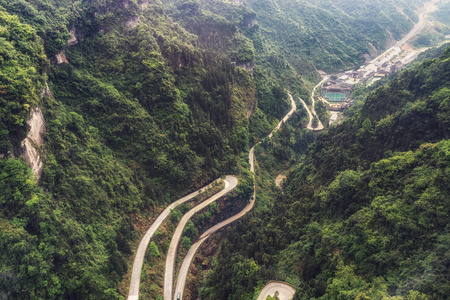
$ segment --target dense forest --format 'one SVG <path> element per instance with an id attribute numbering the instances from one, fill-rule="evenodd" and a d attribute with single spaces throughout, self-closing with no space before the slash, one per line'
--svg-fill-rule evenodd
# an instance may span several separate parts
<path id="1" fill-rule="evenodd" d="M 202 230 L 232 211 L 224 209 L 234 199 L 242 205 L 253 187 L 246 159 L 249 148 L 264 137 L 290 108 L 287 90 L 309 103 L 309 89 L 318 78 L 316 69 L 338 70 L 364 62 L 364 54 L 374 54 L 408 31 L 417 17 L 414 12 L 421 2 L 396 0 L 387 5 L 365 1 L 336 1 L 330 6 L 328 1 L 219 1 L 173 0 L 161 2 L 152 0 L 35 0 L 0 0 L 0 299 L 123 299 L 128 291 L 124 287 L 143 227 L 173 200 L 225 174 L 239 175 L 241 184 L 236 193 L 219 205 L 222 215 L 213 207 L 196 221 Z M 361 236 L 361 248 L 348 250 L 350 240 L 335 240 L 324 246 L 314 243 L 325 227 L 329 234 L 347 236 L 353 223 L 346 220 L 371 204 L 376 197 L 380 207 L 396 194 L 409 195 L 418 189 L 429 194 L 399 202 L 395 209 L 421 210 L 428 201 L 446 200 L 445 180 L 448 144 L 441 139 L 448 138 L 448 55 L 448 51 L 441 58 L 425 62 L 370 95 L 353 118 L 322 136 L 308 149 L 317 136 L 303 128 L 307 119 L 305 111 L 299 110 L 271 141 L 265 139 L 257 152 L 262 183 L 269 183 L 276 171 L 304 162 L 289 175 L 283 196 L 273 187 L 261 192 L 261 206 L 235 229 L 229 229 L 230 236 L 224 240 L 217 261 L 226 263 L 213 269 L 201 291 L 203 297 L 239 299 L 251 298 L 254 291 L 282 265 L 277 276 L 303 288 L 300 297 L 325 297 L 339 290 L 338 274 L 351 277 L 360 291 L 370 290 L 391 295 L 397 286 L 401 295 L 444 295 L 448 278 L 439 267 L 428 272 L 436 282 L 425 289 L 426 280 L 410 289 L 402 287 L 422 258 L 444 263 L 446 227 L 439 223 L 427 225 L 435 234 L 423 237 L 425 230 L 412 220 L 405 220 L 419 231 L 395 231 L 400 237 L 412 236 L 420 242 L 404 245 L 395 239 L 386 241 L 399 254 L 391 260 L 405 267 L 394 272 L 392 263 L 373 271 L 376 249 L 365 245 Z M 28 137 L 30 114 L 38 108 L 46 121 L 42 145 Z M 35 175 L 24 158 L 24 140 L 32 144 L 43 163 L 42 174 Z M 364 198 L 357 201 L 345 197 L 350 210 L 333 197 L 339 192 L 341 181 L 357 187 Z M 159 278 L 142 294 L 154 300 L 161 294 L 162 282 Z M 401 174 L 410 174 L 411 178 L 386 177 L 386 181 L 378 182 L 377 175 L 393 167 Z M 149 250 L 156 256 L 164 256 L 169 232 Z M 436 213 L 445 221 L 445 204 L 433 203 L 435 208 L 422 216 L 426 219 Z M 398 185 L 394 180 L 414 184 L 410 190 L 394 190 Z M 392 197 L 381 198 L 381 190 L 392 188 Z M 378 223 L 381 238 L 385 238 L 384 223 Z M 331 260 L 326 251 L 331 250 L 341 255 Z M 176 211 L 168 228 L 174 225 L 180 211 Z M 301 265 L 308 265 L 314 272 L 302 271 Z M 257 227 L 268 223 L 262 233 Z M 407 265 L 402 258 L 412 256 Z M 246 274 L 237 272 L 248 267 Z M 219 271 L 228 265 L 227 273 Z"/>
<path id="2" fill-rule="evenodd" d="M 341 125 L 332 127 L 313 142 L 303 160 L 288 176 L 282 192 L 273 192 L 271 204 L 257 207 L 247 221 L 228 231 L 222 244 L 216 261 L 201 292 L 203 299 L 253 299 L 254 293 L 267 281 L 275 278 L 287 281 L 297 288 L 295 299 L 446 299 L 450 291 L 449 265 L 449 202 L 450 134 L 449 109 L 450 47 L 440 57 L 426 60 L 405 71 L 394 79 L 370 93 L 356 113 Z M 258 157 L 262 169 L 272 158 L 270 144 Z M 247 266 L 247 271 L 243 271 L 242 265 Z"/>
<path id="3" fill-rule="evenodd" d="M 275 53 L 282 53 L 286 58 L 289 64 L 300 74 L 306 76 L 314 69 L 322 69 L 328 72 L 351 67 L 364 61 L 363 55 L 376 55 L 377 50 L 386 49 L 394 39 L 398 39 L 412 27 L 417 18 L 414 11 L 421 1 L 392 1 L 388 4 L 382 1 L 298 1 L 276 0 L 274 1 L 248 1 L 248 5 L 253 8 L 257 15 L 262 37 L 269 41 L 267 46 Z M 398 11 L 399 6 L 404 11 Z"/>
<path id="4" fill-rule="evenodd" d="M 1 191 L 1 295 L 18 299 L 108 299 L 121 298 L 116 288 L 128 269 L 127 261 L 137 236 L 133 219 L 152 217 L 158 209 L 189 190 L 227 173 L 240 174 L 241 162 L 238 155 L 248 149 L 248 113 L 255 106 L 254 83 L 250 74 L 234 65 L 227 56 L 198 48 L 194 37 L 165 15 L 160 5 L 129 2 L 47 2 L 1 1 L 0 20 L 2 50 L 1 71 Z M 38 183 L 24 161 L 17 157 L 21 154 L 20 142 L 26 138 L 30 108 L 37 105 L 43 110 L 46 124 L 44 145 L 38 148 L 45 167 Z M 70 38 L 73 44 L 65 45 Z"/>

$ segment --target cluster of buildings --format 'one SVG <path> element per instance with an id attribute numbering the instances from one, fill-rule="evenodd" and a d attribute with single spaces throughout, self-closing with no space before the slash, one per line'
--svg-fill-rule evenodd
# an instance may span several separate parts
<path id="1" fill-rule="evenodd" d="M 384 77 L 390 74 L 402 69 L 405 65 L 416 59 L 419 54 L 419 52 L 401 49 L 397 47 L 393 47 L 390 51 L 374 60 L 368 62 L 357 71 L 362 74 L 362 77 L 360 78 L 358 83 L 370 85 Z"/>
<path id="2" fill-rule="evenodd" d="M 331 74 L 326 82 L 322 85 L 320 94 L 323 101 L 327 102 L 331 110 L 338 111 L 342 110 L 347 107 L 352 105 L 352 101 L 349 99 L 352 89 L 355 84 L 363 84 L 370 85 L 384 77 L 397 71 L 402 69 L 405 65 L 415 59 L 419 53 L 414 51 L 403 50 L 397 47 L 393 47 L 391 50 L 372 61 L 368 61 L 359 69 L 350 70 L 342 73 L 335 74 Z M 324 76 L 323 71 L 320 75 Z"/>
<path id="3" fill-rule="evenodd" d="M 322 85 L 320 92 L 322 99 L 329 105 L 329 109 L 336 111 L 342 110 L 350 105 L 349 97 L 352 91 L 353 83 L 348 82 L 353 75 L 346 73 L 331 75 L 329 79 Z"/>

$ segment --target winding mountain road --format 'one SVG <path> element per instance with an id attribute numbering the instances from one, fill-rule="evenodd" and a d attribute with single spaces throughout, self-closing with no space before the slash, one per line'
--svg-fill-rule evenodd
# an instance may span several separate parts
<path id="1" fill-rule="evenodd" d="M 225 189 L 212 196 L 192 209 L 182 217 L 173 235 L 169 248 L 166 261 L 164 284 L 164 300 L 172 300 L 173 274 L 177 248 L 184 228 L 187 222 L 193 215 L 232 190 L 237 186 L 238 179 L 231 175 L 227 175 L 225 181 Z M 170 212 L 178 206 L 198 195 L 200 191 L 196 191 L 184 197 L 183 197 L 172 203 L 162 212 L 151 226 L 141 241 L 137 251 L 133 267 L 132 275 L 128 300 L 139 300 L 139 295 L 140 275 L 146 250 L 152 236 L 164 220 L 169 216 Z M 182 298 L 189 267 L 196 252 L 203 242 L 212 234 L 218 230 L 239 219 L 252 209 L 255 203 L 256 195 L 256 191 L 254 187 L 254 194 L 245 208 L 237 214 L 221 222 L 210 228 L 200 236 L 198 240 L 191 246 L 184 260 L 179 273 L 174 295 L 174 300 L 180 292 Z M 280 121 L 268 136 L 270 139 L 275 132 L 281 128 L 282 124 L 288 120 L 297 109 L 297 107 L 291 94 L 289 93 L 292 108 Z M 249 158 L 250 169 L 254 174 L 254 148 L 262 142 L 260 141 L 250 149 Z M 321 130 L 312 128 L 312 115 L 304 101 L 300 99 L 308 112 L 310 119 L 308 129 L 313 130 Z M 213 183 L 202 188 L 203 189 L 210 187 Z"/>
<path id="2" fill-rule="evenodd" d="M 315 89 L 324 82 L 328 79 L 328 77 L 324 77 L 322 81 L 313 88 L 311 92 L 312 107 L 311 109 L 312 113 L 318 121 L 318 123 L 317 127 L 313 128 L 312 125 L 312 118 L 310 118 L 307 128 L 310 130 L 317 131 L 323 130 L 324 128 L 324 127 L 320 119 L 319 119 L 315 110 L 315 97 L 314 99 L 315 93 Z M 305 103 L 302 99 L 303 105 Z"/>
<path id="3" fill-rule="evenodd" d="M 237 186 L 239 180 L 235 177 L 227 174 L 225 181 L 225 189 L 224 189 L 193 208 L 185 214 L 183 216 L 174 232 L 169 248 L 167 255 L 165 268 L 164 287 L 164 300 L 171 300 L 172 291 L 173 283 L 173 271 L 175 263 L 176 253 L 177 248 L 183 232 L 185 225 L 194 214 L 208 206 L 210 204 L 226 194 Z"/>
<path id="4" fill-rule="evenodd" d="M 437 9 L 435 5 L 438 1 L 439 0 L 432 0 L 432 1 L 425 3 L 424 2 L 424 7 L 425 11 L 419 14 L 419 19 L 418 23 L 416 23 L 412 30 L 390 48 L 385 51 L 380 55 L 369 62 L 373 63 L 380 59 L 387 53 L 391 51 L 396 48 L 401 48 L 404 44 L 421 30 L 424 28 L 426 19 L 425 15 L 436 10 Z"/>
<path id="5" fill-rule="evenodd" d="M 196 191 L 179 199 L 172 203 L 161 213 L 148 230 L 139 244 L 134 262 L 131 280 L 129 293 L 128 300 L 137 300 L 139 297 L 139 292 L 140 278 L 143 262 L 148 245 L 153 235 L 158 228 L 165 219 L 169 216 L 170 212 L 174 209 L 179 205 L 184 203 L 199 195 L 199 191 Z M 214 182 L 200 189 L 204 190 L 212 186 Z"/>
<path id="6" fill-rule="evenodd" d="M 328 75 L 324 76 L 322 80 L 314 87 L 311 93 L 311 98 L 314 99 L 315 94 L 315 90 L 329 79 L 329 77 L 331 76 Z M 322 99 L 325 103 L 329 105 L 330 103 L 326 100 L 322 98 Z"/>
<path id="7" fill-rule="evenodd" d="M 299 98 L 302 104 L 308 113 L 309 121 L 306 128 L 312 131 L 319 131 L 324 129 L 324 127 L 322 123 L 318 117 L 317 116 L 315 109 L 315 98 L 314 100 L 315 93 L 315 89 L 325 82 L 328 78 L 328 76 L 327 76 L 323 78 L 321 82 L 320 82 L 312 89 L 311 94 L 312 106 L 311 110 L 310 110 L 305 102 L 302 98 Z M 318 122 L 317 127 L 313 127 L 312 124 L 314 118 L 317 118 Z M 292 96 L 289 94 L 291 98 L 291 101 L 293 101 Z"/>
<path id="8" fill-rule="evenodd" d="M 276 292 L 278 291 L 278 298 L 281 300 L 288 300 L 292 299 L 295 293 L 295 289 L 292 286 L 282 282 L 275 281 L 269 283 L 264 287 L 259 296 L 256 300 L 265 300 L 269 295 L 273 297 Z"/>
<path id="9" fill-rule="evenodd" d="M 237 220 L 242 217 L 253 208 L 255 201 L 255 192 L 252 199 L 249 202 L 245 208 L 237 214 L 217 224 L 210 228 L 202 234 L 199 238 L 190 248 L 187 254 L 184 259 L 181 267 L 179 272 L 176 286 L 173 299 L 177 299 L 176 298 L 179 292 L 180 296 L 180 299 L 182 299 L 187 276 L 188 274 L 190 265 L 198 249 L 205 240 L 212 234 L 218 230 Z"/>
<path id="10" fill-rule="evenodd" d="M 195 207 L 183 216 L 172 238 L 166 262 L 165 280 L 164 287 L 164 300 L 171 300 L 172 289 L 173 285 L 173 267 L 178 243 L 185 225 L 192 215 L 218 199 L 236 187 L 238 182 L 237 178 L 229 175 L 225 181 L 226 188 Z M 172 203 L 161 213 L 146 233 L 140 243 L 137 251 L 133 267 L 128 300 L 137 300 L 139 296 L 140 275 L 146 250 L 153 235 L 161 224 L 177 206 L 186 202 L 197 196 L 199 192 L 196 191 L 184 197 L 183 197 Z M 253 208 L 255 202 L 256 190 L 252 198 L 244 209 L 234 216 L 215 225 L 202 234 L 196 242 L 190 248 L 179 273 L 174 298 L 178 293 L 182 296 L 190 264 L 196 252 L 202 243 L 213 233 L 240 218 Z M 281 282 L 270 282 L 263 290 L 257 300 L 264 299 L 276 291 L 280 293 L 280 300 L 291 299 L 295 291 L 292 287 Z M 425 26 L 425 14 L 434 10 L 434 5 L 438 0 L 433 0 L 425 5 L 426 10 L 419 15 L 419 21 L 414 27 L 403 39 L 399 41 L 391 48 L 372 61 L 375 61 L 391 50 L 395 47 L 400 47 Z M 311 93 L 312 107 L 310 111 L 303 99 L 299 99 L 307 111 L 309 118 L 307 129 L 314 131 L 324 130 L 324 127 L 317 115 L 315 109 L 315 102 L 314 97 L 315 89 L 323 83 L 327 78 L 326 76 L 322 81 L 315 86 Z M 291 94 L 289 92 L 289 96 L 291 100 L 292 108 L 289 112 L 279 123 L 267 137 L 272 138 L 274 132 L 278 130 L 284 122 L 286 122 L 297 108 L 295 103 Z M 260 142 L 259 142 L 250 149 L 249 156 L 250 169 L 254 174 L 254 149 Z M 312 122 L 315 116 L 318 121 L 318 127 L 312 128 Z M 203 189 L 210 187 L 213 183 L 202 188 Z"/>
<path id="11" fill-rule="evenodd" d="M 183 293 L 190 265 L 198 249 L 205 240 L 212 234 L 218 230 L 237 220 L 242 217 L 252 209 L 255 203 L 256 195 L 256 190 L 254 186 L 254 192 L 252 197 L 244 209 L 237 214 L 219 223 L 205 231 L 194 244 L 193 243 L 184 259 L 178 275 L 176 287 L 173 295 L 173 299 L 177 299 L 177 295 L 179 294 L 181 300 L 183 297 Z M 270 139 L 276 131 L 280 129 L 282 124 L 288 120 L 297 109 L 296 105 L 291 94 L 289 93 L 291 101 L 291 109 L 280 121 L 268 136 Z M 250 149 L 249 154 L 250 171 L 252 172 L 254 177 L 254 148 L 262 142 L 260 141 Z M 173 276 L 173 270 L 168 273 L 168 266 L 166 265 L 166 276 Z M 170 295 L 166 299 L 166 291 L 164 300 L 171 300 Z M 167 281 L 171 290 L 171 284 L 173 283 Z M 166 290 L 166 283 L 165 285 L 165 292 Z M 173 265 L 169 267 L 173 267 Z"/>
<path id="12" fill-rule="evenodd" d="M 287 94 L 289 95 L 291 102 L 291 109 L 280 121 L 277 125 L 268 136 L 270 139 L 276 131 L 280 129 L 282 124 L 288 120 L 297 109 L 296 103 L 295 102 L 291 94 L 289 93 Z M 254 148 L 256 145 L 253 147 Z M 257 144 L 259 144 L 258 142 Z M 251 161 L 253 161 L 252 159 Z"/>
<path id="13" fill-rule="evenodd" d="M 307 125 L 307 129 L 311 130 L 315 130 L 314 129 L 312 126 L 313 115 L 312 114 L 307 105 L 302 98 L 299 98 L 301 103 L 302 103 L 304 107 L 307 112 L 309 117 L 309 121 Z"/>

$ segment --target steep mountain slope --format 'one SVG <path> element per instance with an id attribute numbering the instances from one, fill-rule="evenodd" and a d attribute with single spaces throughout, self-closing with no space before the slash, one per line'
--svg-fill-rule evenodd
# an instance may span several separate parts
<path id="1" fill-rule="evenodd" d="M 312 151 L 313 166 L 319 170 L 323 181 L 333 177 L 340 171 L 350 168 L 355 169 L 359 166 L 366 168 L 374 161 L 381 159 L 391 152 L 412 150 L 427 142 L 436 142 L 449 137 L 448 79 L 450 75 L 449 71 L 448 48 L 439 59 L 425 61 L 420 65 L 406 71 L 386 85 L 378 89 L 368 96 L 363 106 L 355 117 L 338 127 L 331 128 L 329 134 L 318 140 Z"/>
<path id="2" fill-rule="evenodd" d="M 8 13 L 0 7 L 0 64 L 1 68 L 0 79 L 0 104 L 1 108 L 0 113 L 0 154 L 12 153 L 14 146 L 17 147 L 21 140 L 26 134 L 26 130 L 25 125 L 28 118 L 28 110 L 39 101 L 39 91 L 43 89 L 42 79 L 45 75 L 44 74 L 45 67 L 48 65 L 40 39 L 32 27 L 19 21 L 18 17 Z"/>
<path id="3" fill-rule="evenodd" d="M 278 1 L 250 1 L 246 2 L 256 13 L 263 38 L 269 40 L 272 45 L 278 48 L 278 53 L 283 53 L 287 60 L 301 75 L 308 71 L 307 65 L 312 64 L 316 68 L 328 71 L 351 67 L 355 64 L 363 62 L 363 54 L 369 54 L 385 48 L 392 39 L 400 39 L 401 35 L 407 33 L 417 18 L 413 11 L 421 1 L 393 1 L 389 3 L 377 1 L 292 1 L 276 0 Z M 406 14 L 396 11 L 401 6 Z"/>
<path id="4" fill-rule="evenodd" d="M 417 20 L 414 10 L 422 5 L 422 1 L 406 1 L 400 0 L 387 2 L 359 1 L 234 1 L 212 0 L 205 1 L 183 0 L 172 0 L 163 2 L 167 13 L 189 31 L 199 37 L 199 45 L 228 55 L 233 62 L 253 73 L 256 86 L 256 103 L 255 112 L 250 119 L 250 135 L 252 143 L 260 137 L 257 127 L 269 128 L 268 123 L 273 123 L 288 110 L 288 102 L 279 86 L 286 87 L 309 103 L 309 90 L 318 79 L 317 69 L 321 68 L 327 71 L 340 70 L 361 64 L 366 59 L 377 54 L 409 31 Z"/>
<path id="5" fill-rule="evenodd" d="M 355 116 L 318 137 L 311 147 L 309 155 L 288 177 L 283 190 L 270 205 L 257 209 L 247 224 L 238 226 L 229 232 L 201 294 L 205 299 L 252 299 L 256 289 L 270 279 L 286 280 L 297 288 L 296 299 L 445 299 L 449 292 L 449 225 L 449 146 L 449 93 L 450 47 L 439 58 L 428 60 L 404 72 L 391 82 L 371 93 Z"/>
<path id="6" fill-rule="evenodd" d="M 365 34 L 343 24 L 347 18 L 355 22 L 368 11 L 361 5 L 350 17 L 339 12 L 344 4 L 338 1 L 328 10 L 326 2 L 308 3 L 286 2 L 272 3 L 267 10 L 264 3 L 231 3 L 224 1 L 187 1 L 111 0 L 53 1 L 0 0 L 0 240 L 0 297 L 19 299 L 122 299 L 117 286 L 127 272 L 127 259 L 137 238 L 137 220 L 152 219 L 159 209 L 180 195 L 222 174 L 230 173 L 238 175 L 246 166 L 241 157 L 250 144 L 264 136 L 272 124 L 288 110 L 289 103 L 285 88 L 307 99 L 307 85 L 317 77 L 314 65 L 341 68 L 360 61 L 368 43 L 359 44 L 355 38 Z M 20 156 L 24 150 L 20 145 L 27 135 L 29 114 L 39 108 L 45 117 L 45 133 L 42 145 L 29 141 L 44 164 L 42 176 L 37 178 Z M 376 5 L 381 17 L 372 21 L 378 24 L 399 16 L 392 8 L 398 3 L 414 21 L 410 10 L 418 4 L 396 0 L 386 10 Z M 285 129 L 281 135 L 295 147 L 305 149 L 313 135 L 297 131 L 293 139 Z M 407 31 L 413 22 L 402 19 L 398 24 L 389 24 L 395 37 Z M 261 256 L 270 264 L 272 251 L 284 249 L 288 242 L 286 235 L 280 244 Z M 383 30 L 382 36 L 372 35 L 366 39 L 382 49 L 386 36 Z M 236 266 L 251 268 L 245 280 L 252 281 L 254 262 L 251 258 Z M 334 41 L 320 47 L 318 37 L 322 34 Z M 325 183 L 333 178 L 324 173 L 316 175 Z M 321 19 L 324 24 L 316 28 L 310 16 Z M 306 13 L 298 17 L 278 8 Z M 236 293 L 254 286 L 254 282 L 236 289 Z M 289 160 L 290 155 L 279 150 L 279 156 Z M 330 171 L 335 174 L 341 166 L 334 166 Z M 445 113 L 438 122 L 446 124 Z M 322 60 L 330 55 L 331 61 Z M 424 84 L 435 79 L 431 76 Z"/>
<path id="7" fill-rule="evenodd" d="M 239 174 L 240 167 L 239 154 L 248 148 L 247 114 L 253 100 L 254 85 L 250 74 L 233 66 L 227 57 L 196 47 L 196 37 L 188 33 L 166 16 L 158 3 L 126 1 L 119 2 L 88 1 L 81 3 L 41 1 L 30 3 L 22 1 L 1 1 L 0 21 L 1 27 L 1 139 L 0 182 L 2 192 L 0 198 L 1 239 L 0 246 L 1 296 L 23 299 L 121 299 L 116 287 L 127 270 L 126 256 L 131 254 L 131 243 L 137 236 L 132 220 L 153 216 L 159 206 L 171 201 L 178 195 L 221 174 L 228 173 Z M 45 166 L 38 187 L 27 165 L 17 157 L 21 152 L 20 141 L 26 137 L 28 113 L 36 104 L 44 112 L 46 127 L 43 146 L 34 145 L 40 154 Z"/>
<path id="8" fill-rule="evenodd" d="M 316 68 L 323 68 L 327 70 L 334 70 L 352 66 L 363 61 L 363 54 L 375 54 L 377 50 L 385 49 L 394 39 L 399 40 L 403 34 L 407 33 L 417 19 L 414 10 L 420 6 L 423 1 L 392 1 L 388 3 L 380 1 L 291 1 L 278 0 L 274 1 L 242 1 L 247 12 L 242 17 L 237 19 L 243 28 L 247 27 L 252 30 L 246 30 L 247 36 L 253 39 L 256 49 L 262 51 L 261 46 L 267 54 L 272 53 L 283 57 L 298 74 L 306 75 Z M 206 1 L 204 5 L 218 15 L 223 10 L 223 4 L 218 6 L 219 1 Z M 258 34 L 254 35 L 255 30 Z"/>

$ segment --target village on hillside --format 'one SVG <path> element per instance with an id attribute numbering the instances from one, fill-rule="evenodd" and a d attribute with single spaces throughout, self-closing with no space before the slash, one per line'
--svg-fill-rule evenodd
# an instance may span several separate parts
<path id="1" fill-rule="evenodd" d="M 405 44 L 402 48 L 398 47 L 393 47 L 387 52 L 371 61 L 367 60 L 363 66 L 357 70 L 353 69 L 345 72 L 327 75 L 324 71 L 319 71 L 320 76 L 329 78 L 323 84 L 320 90 L 320 94 L 321 100 L 327 103 L 330 111 L 341 111 L 353 104 L 350 97 L 354 85 L 359 84 L 371 85 L 382 78 L 402 69 L 406 65 L 418 57 L 421 51 L 414 51 Z"/>

